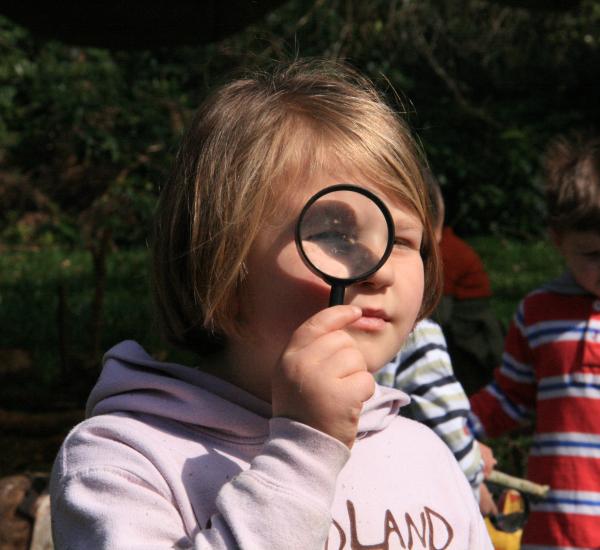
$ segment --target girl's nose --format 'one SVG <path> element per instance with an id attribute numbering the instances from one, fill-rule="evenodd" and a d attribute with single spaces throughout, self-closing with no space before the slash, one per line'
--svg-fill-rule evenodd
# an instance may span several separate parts
<path id="1" fill-rule="evenodd" d="M 368 287 L 374 289 L 378 289 L 391 286 L 394 280 L 394 270 L 392 262 L 388 259 L 381 268 L 374 273 L 370 278 L 360 283 L 361 286 Z"/>

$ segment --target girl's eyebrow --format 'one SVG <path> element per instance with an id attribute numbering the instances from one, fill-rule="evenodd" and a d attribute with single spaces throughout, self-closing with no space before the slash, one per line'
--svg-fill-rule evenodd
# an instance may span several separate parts
<path id="1" fill-rule="evenodd" d="M 423 225 L 419 222 L 412 222 L 405 220 L 401 220 L 395 219 L 394 221 L 395 231 L 423 231 Z"/>

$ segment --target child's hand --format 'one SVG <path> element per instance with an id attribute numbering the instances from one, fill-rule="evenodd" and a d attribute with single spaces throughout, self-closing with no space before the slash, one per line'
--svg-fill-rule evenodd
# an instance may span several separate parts
<path id="1" fill-rule="evenodd" d="M 490 492 L 485 483 L 480 484 L 480 510 L 483 516 L 496 515 L 498 514 L 498 509 L 493 497 Z"/>
<path id="2" fill-rule="evenodd" d="M 322 310 L 307 320 L 295 331 L 274 372 L 272 383 L 272 399 L 273 415 L 290 418 L 311 426 L 338 439 L 350 448 L 356 437 L 358 421 L 363 402 L 371 397 L 375 389 L 374 377 L 368 372 L 365 359 L 354 338 L 342 329 L 360 318 L 362 311 L 354 306 L 341 305 Z"/>
<path id="3" fill-rule="evenodd" d="M 480 442 L 478 442 L 482 459 L 484 464 L 484 477 L 487 478 L 497 463 L 497 461 L 494 456 L 492 449 L 486 445 Z"/>

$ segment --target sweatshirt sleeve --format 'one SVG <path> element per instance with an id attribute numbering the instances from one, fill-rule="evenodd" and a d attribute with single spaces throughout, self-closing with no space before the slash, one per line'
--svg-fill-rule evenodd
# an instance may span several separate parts
<path id="1" fill-rule="evenodd" d="M 535 409 L 537 384 L 535 375 L 533 354 L 527 337 L 526 318 L 526 301 L 522 301 L 519 306 L 508 330 L 501 366 L 494 371 L 494 380 L 487 386 L 471 396 L 470 400 L 473 415 L 470 420 L 471 426 L 478 437 L 496 437 L 530 422 Z"/>
<path id="2" fill-rule="evenodd" d="M 331 521 L 330 511 L 338 475 L 349 457 L 349 450 L 340 442 L 305 425 L 283 418 L 273 418 L 271 422 L 271 433 L 262 451 L 251 463 L 250 467 L 222 487 L 216 499 L 217 513 L 212 516 L 207 526 L 197 526 L 192 533 L 188 532 L 167 484 L 156 472 L 147 476 L 116 465 L 63 471 L 55 466 L 51 488 L 53 536 L 56 550 L 135 549 L 253 549 L 262 548 L 287 550 L 315 548 L 322 548 L 327 537 Z"/>
<path id="3" fill-rule="evenodd" d="M 217 500 L 217 505 L 226 524 L 241 548 L 298 549 L 322 548 L 327 538 L 331 522 L 331 509 L 338 475 L 351 453 L 342 443 L 303 424 L 283 418 L 272 418 L 271 423 L 271 436 L 263 452 L 252 463 L 250 468 L 224 487 Z"/>

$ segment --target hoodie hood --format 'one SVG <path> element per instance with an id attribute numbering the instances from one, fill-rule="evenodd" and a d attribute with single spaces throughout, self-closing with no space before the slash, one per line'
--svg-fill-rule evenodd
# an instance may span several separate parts
<path id="1" fill-rule="evenodd" d="M 271 416 L 271 405 L 234 385 L 200 370 L 173 363 L 167 363 L 154 360 L 136 341 L 125 341 L 111 348 L 104 356 L 102 372 L 88 399 L 86 410 L 87 417 L 113 413 L 138 413 L 147 414 L 238 437 L 266 439 L 269 434 L 269 420 Z M 410 400 L 405 393 L 395 389 L 377 386 L 374 395 L 364 404 L 359 423 L 359 437 L 366 437 L 368 433 L 383 430 Z"/>

